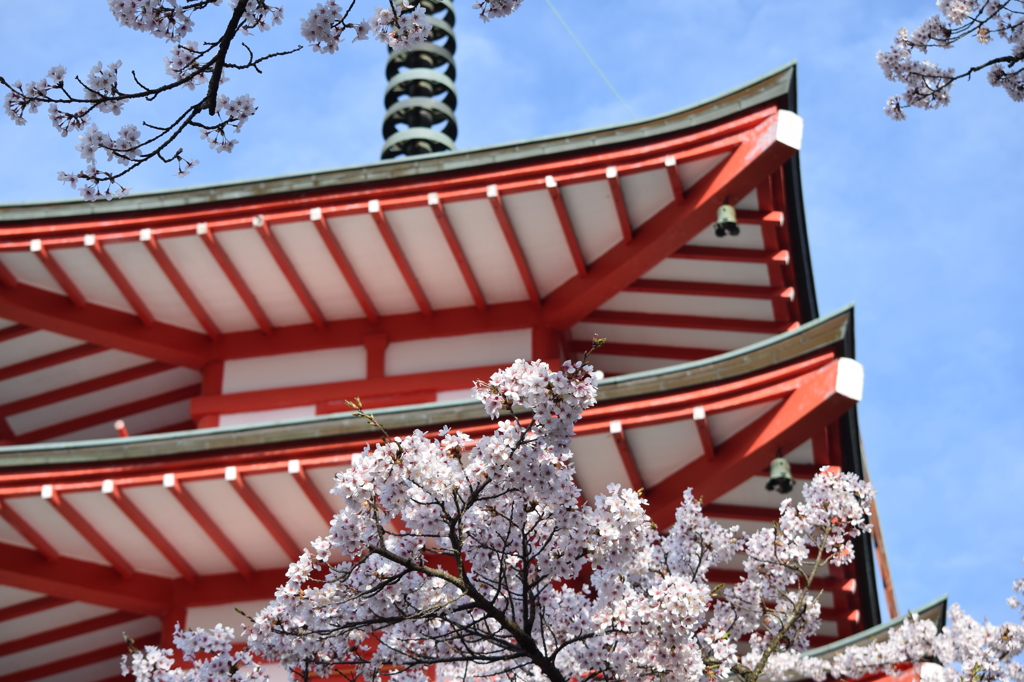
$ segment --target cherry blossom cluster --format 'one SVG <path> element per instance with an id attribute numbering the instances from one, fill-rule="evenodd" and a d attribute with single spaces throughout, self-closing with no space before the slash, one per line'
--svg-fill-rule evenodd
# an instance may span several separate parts
<path id="1" fill-rule="evenodd" d="M 893 119 L 904 120 L 906 107 L 933 109 L 949 104 L 951 86 L 958 80 L 971 77 L 975 73 L 988 68 L 988 80 L 991 85 L 1004 88 L 1013 101 L 1024 101 L 1024 0 L 938 0 L 939 14 L 928 19 L 912 32 L 901 27 L 890 50 L 877 52 L 877 60 L 887 79 L 904 84 L 904 92 L 889 99 L 885 111 Z M 930 48 L 948 49 L 964 38 L 973 37 L 981 44 L 991 44 L 994 35 L 1005 41 L 1008 54 L 997 57 L 959 73 L 953 68 L 941 67 L 927 60 L 916 59 L 915 52 L 926 54 Z"/>
<path id="2" fill-rule="evenodd" d="M 334 0 L 329 0 L 316 6 L 302 22 L 300 29 L 301 35 L 308 41 L 315 52 L 333 53 L 338 50 L 345 30 L 351 29 L 354 33 L 353 41 L 364 40 L 373 37 L 394 50 L 404 50 L 429 39 L 431 28 L 425 9 L 406 0 L 398 7 L 391 3 L 385 7 L 378 6 L 371 17 L 356 23 L 348 23 L 347 18 L 355 3 L 344 9 Z"/>
<path id="3" fill-rule="evenodd" d="M 252 653 L 245 649 L 233 652 L 234 629 L 219 624 L 209 631 L 202 628 L 184 631 L 176 624 L 173 640 L 182 660 L 188 665 L 184 668 L 176 667 L 173 650 L 148 645 L 138 651 L 130 641 L 132 653 L 121 657 L 122 676 L 132 675 L 137 682 L 266 682 L 268 678 L 264 671 L 254 663 Z"/>
<path id="4" fill-rule="evenodd" d="M 507 16 L 514 12 L 521 5 L 523 0 L 480 0 L 473 5 L 474 9 L 478 10 L 481 18 L 486 22 L 493 18 L 499 18 Z"/>

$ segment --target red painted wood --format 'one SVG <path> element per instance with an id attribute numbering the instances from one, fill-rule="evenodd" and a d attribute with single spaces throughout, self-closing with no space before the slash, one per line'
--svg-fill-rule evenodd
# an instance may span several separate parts
<path id="1" fill-rule="evenodd" d="M 430 194 L 428 202 L 449 246 L 451 252 L 457 263 L 464 280 L 478 309 L 484 310 L 487 306 L 477 281 L 470 268 L 466 257 L 450 224 L 442 204 L 435 194 Z"/>
<path id="2" fill-rule="evenodd" d="M 706 411 L 702 407 L 700 411 L 695 410 L 693 420 L 699 436 L 702 445 L 703 457 L 715 457 L 715 449 L 708 422 Z"/>
<path id="3" fill-rule="evenodd" d="M 202 395 L 218 395 L 222 393 L 223 378 L 224 372 L 224 363 L 221 361 L 215 361 L 210 363 L 203 368 L 202 387 Z"/>
<path id="4" fill-rule="evenodd" d="M 4 342 L 35 331 L 37 329 L 26 325 L 16 324 L 0 330 L 0 343 Z"/>
<path id="5" fill-rule="evenodd" d="M 16 441 L 20 443 L 30 443 L 55 437 L 106 422 L 113 422 L 114 420 L 197 396 L 201 390 L 199 385 L 185 387 L 168 392 L 116 406 L 94 413 L 56 424 L 18 436 Z"/>
<path id="6" fill-rule="evenodd" d="M 488 186 L 488 198 L 500 227 L 530 300 L 534 304 L 540 304 L 540 297 L 520 244 L 504 206 L 497 185 Z"/>
<path id="7" fill-rule="evenodd" d="M 0 517 L 4 518 L 15 530 L 33 545 L 40 554 L 50 561 L 58 560 L 59 554 L 49 542 L 17 513 L 4 499 L 0 498 Z"/>
<path id="8" fill-rule="evenodd" d="M 245 483 L 244 478 L 241 474 L 237 474 L 236 478 L 230 481 L 231 485 L 285 553 L 286 558 L 290 561 L 296 560 L 301 553 L 298 545 L 289 535 L 277 519 L 270 511 L 252 488 Z"/>
<path id="9" fill-rule="evenodd" d="M 684 191 L 677 167 L 677 160 L 673 155 L 665 158 L 664 164 L 672 190 L 675 202 L 680 204 L 685 197 Z"/>
<path id="10" fill-rule="evenodd" d="M 776 140 L 777 114 L 772 114 L 754 129 L 720 143 L 719 152 L 734 150 L 725 160 L 696 183 L 682 203 L 668 205 L 638 229 L 629 243 L 620 243 L 592 264 L 586 278 L 576 276 L 547 296 L 544 306 L 544 317 L 547 324 L 557 329 L 567 329 L 633 282 L 668 255 L 680 248 L 713 221 L 718 207 L 727 195 L 745 195 L 775 169 L 794 154 L 796 150 Z"/>
<path id="11" fill-rule="evenodd" d="M 788 326 L 783 323 L 722 318 L 644 313 L 597 310 L 584 317 L 584 322 L 678 328 L 687 328 L 720 331 L 733 331 L 772 335 L 783 333 L 788 330 Z"/>
<path id="12" fill-rule="evenodd" d="M 628 242 L 632 240 L 633 233 L 617 169 L 610 167 L 606 172 L 606 176 L 620 226 L 624 242 Z"/>
<path id="13" fill-rule="evenodd" d="M 609 430 L 616 445 L 620 458 L 625 469 L 632 489 L 636 491 L 641 490 L 644 486 L 642 478 L 638 469 L 635 456 L 630 446 L 625 432 L 622 428 L 621 422 L 613 421 Z"/>
<path id="14" fill-rule="evenodd" d="M 299 463 L 298 470 L 292 474 L 296 482 L 303 491 L 306 496 L 327 523 L 332 521 L 335 511 L 327 503 L 310 478 L 301 463 Z"/>
<path id="15" fill-rule="evenodd" d="M 326 221 L 320 212 L 317 217 L 311 216 L 312 221 L 347 283 L 355 296 L 367 318 L 372 322 L 376 322 L 380 318 L 370 298 L 344 253 Z M 313 209 L 314 213 L 320 209 Z"/>
<path id="16" fill-rule="evenodd" d="M 180 480 L 176 479 L 174 485 L 168 489 L 222 552 L 237 569 L 241 575 L 247 578 L 253 576 L 253 570 L 248 562 L 233 544 L 188 491 L 183 486 Z"/>
<path id="17" fill-rule="evenodd" d="M 367 354 L 367 379 L 378 379 L 385 377 L 385 355 L 388 344 L 387 336 L 383 334 L 370 334 L 365 337 L 364 342 Z"/>
<path id="18" fill-rule="evenodd" d="M 134 577 L 135 571 L 131 566 L 87 520 L 57 491 L 53 491 L 50 503 L 120 574 L 127 579 Z"/>
<path id="19" fill-rule="evenodd" d="M 89 343 L 125 351 L 173 364 L 200 369 L 206 362 L 211 350 L 209 339 L 204 335 L 157 322 L 150 327 L 140 326 L 137 316 L 89 304 L 83 310 L 68 305 L 65 297 L 22 284 L 16 289 L 0 288 L 0 316 L 37 328 L 78 338 Z"/>
<path id="20" fill-rule="evenodd" d="M 607 340 L 600 350 L 602 354 L 627 356 L 632 357 L 645 357 L 675 359 L 683 361 L 698 360 L 720 354 L 726 351 L 707 349 L 687 348 L 670 346 L 618 343 Z M 584 352 L 592 346 L 591 341 L 572 341 L 570 347 L 573 352 Z M 600 360 L 595 358 L 595 362 L 600 366 Z"/>
<path id="21" fill-rule="evenodd" d="M 433 312 L 418 280 L 403 252 L 379 204 L 371 204 L 370 213 L 393 259 L 417 304 L 422 314 L 427 317 L 431 316 Z"/>
<path id="22" fill-rule="evenodd" d="M 326 327 L 326 321 L 321 311 L 270 228 L 270 223 L 260 215 L 254 222 L 257 230 L 274 259 L 291 287 L 317 328 L 322 329 Z"/>
<path id="23" fill-rule="evenodd" d="M 17 288 L 20 284 L 7 267 L 0 260 L 0 284 L 8 288 Z"/>
<path id="24" fill-rule="evenodd" d="M 194 293 L 159 244 L 155 236 L 151 235 L 149 239 L 142 242 L 148 249 L 181 298 L 211 339 L 217 340 L 222 333 L 196 297 Z"/>
<path id="25" fill-rule="evenodd" d="M 75 307 L 81 308 L 86 305 L 86 300 L 78 288 L 45 246 L 40 246 L 39 250 L 34 251 L 41 262 L 62 288 Z"/>
<path id="26" fill-rule="evenodd" d="M 674 258 L 698 260 L 736 262 L 762 264 L 772 264 L 783 266 L 790 264 L 790 255 L 788 251 L 775 249 L 769 250 L 737 249 L 710 247 L 684 246 L 671 255 Z M 780 282 L 777 286 L 782 286 Z"/>
<path id="27" fill-rule="evenodd" d="M 0 657 L 37 647 L 106 628 L 137 619 L 139 615 L 122 612 L 116 612 L 67 625 L 0 644 Z"/>
<path id="28" fill-rule="evenodd" d="M 741 285 L 735 285 L 699 282 L 684 282 L 661 280 L 640 279 L 627 287 L 626 291 L 701 296 L 718 296 L 734 298 L 743 298 L 788 301 L 794 294 L 793 287 L 781 288 Z"/>
<path id="29" fill-rule="evenodd" d="M 0 609 L 0 622 L 10 620 L 42 611 L 69 603 L 70 600 L 51 596 L 45 596 L 39 598 L 24 602 Z"/>
<path id="30" fill-rule="evenodd" d="M 123 492 L 116 484 L 109 495 L 118 507 L 139 529 L 181 574 L 186 582 L 194 582 L 198 576 L 195 571 L 159 530 L 136 506 Z"/>
<path id="31" fill-rule="evenodd" d="M 53 353 L 28 360 L 6 367 L 0 368 L 0 381 L 44 369 L 49 367 L 81 358 L 100 352 L 107 349 L 90 343 L 86 343 Z"/>
<path id="32" fill-rule="evenodd" d="M 142 299 L 103 247 L 101 242 L 94 238 L 92 244 L 88 247 L 94 256 L 136 313 L 143 324 L 151 327 L 156 321 Z"/>
<path id="33" fill-rule="evenodd" d="M 213 232 L 208 229 L 199 235 L 202 241 L 238 294 L 264 334 L 273 334 L 274 328 L 255 296 L 232 262 L 227 254 L 217 241 Z"/>
<path id="34" fill-rule="evenodd" d="M 35 680 L 107 660 L 117 661 L 127 650 L 125 642 L 121 642 L 105 648 L 59 660 L 47 662 L 29 669 L 0 677 L 0 682 L 31 682 Z M 139 648 L 149 645 L 157 645 L 159 641 L 159 634 L 146 636 L 135 641 Z"/>
<path id="35" fill-rule="evenodd" d="M 148 376 L 171 369 L 171 365 L 159 362 L 153 362 L 138 366 L 47 392 L 9 403 L 0 405 L 0 415 L 9 415 L 52 404 L 56 402 L 93 392 L 98 390 Z"/>
<path id="36" fill-rule="evenodd" d="M 579 276 L 584 276 L 588 270 L 582 255 L 578 240 L 557 183 L 552 176 L 547 176 L 545 182 L 561 228 L 571 255 L 573 263 Z"/>

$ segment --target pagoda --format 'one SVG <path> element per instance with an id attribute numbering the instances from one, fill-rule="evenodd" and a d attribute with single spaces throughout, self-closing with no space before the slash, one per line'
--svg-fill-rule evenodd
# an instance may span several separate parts
<path id="1" fill-rule="evenodd" d="M 769 462 L 784 456 L 797 482 L 826 466 L 865 475 L 856 411 L 864 370 L 855 360 L 853 308 L 822 315 L 817 308 L 801 195 L 795 64 L 697 105 L 626 124 L 476 149 L 454 151 L 454 72 L 432 84 L 405 74 L 443 64 L 442 51 L 427 47 L 428 57 L 394 71 L 384 161 L 327 171 L 140 195 L 103 204 L 68 202 L 0 207 L 0 682 L 111 682 L 118 678 L 124 631 L 141 644 L 169 644 L 174 625 L 238 624 L 237 607 L 253 613 L 269 598 L 305 542 L 324 533 L 336 507 L 329 492 L 334 474 L 377 435 L 345 403 L 357 397 L 394 433 L 451 426 L 477 436 L 492 428 L 469 386 L 517 358 L 578 359 L 596 334 L 609 340 L 592 361 L 605 375 L 598 402 L 580 421 L 574 446 L 580 488 L 590 498 L 612 482 L 644 489 L 654 521 L 668 528 L 683 489 L 693 488 L 711 517 L 749 532 L 774 521 L 782 495 L 766 488 Z M 862 536 L 854 563 L 823 578 L 821 651 L 880 632 L 879 583 L 871 537 Z M 741 575 L 739 562 L 714 570 L 712 580 L 733 584 Z M 735 220 L 723 229 L 718 211 L 735 208 Z M 941 617 L 941 603 L 925 614 Z"/>

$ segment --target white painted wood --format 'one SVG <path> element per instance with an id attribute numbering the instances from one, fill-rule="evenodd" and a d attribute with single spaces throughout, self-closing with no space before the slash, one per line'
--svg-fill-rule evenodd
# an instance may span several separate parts
<path id="1" fill-rule="evenodd" d="M 433 310 L 467 307 L 475 305 L 471 293 L 463 278 L 457 262 L 431 209 L 425 206 L 387 211 L 386 217 L 401 250 Z"/>
<path id="2" fill-rule="evenodd" d="M 561 188 L 563 200 L 576 234 L 584 260 L 589 266 L 622 240 L 622 231 L 608 182 L 604 180 L 566 185 Z"/>
<path id="3" fill-rule="evenodd" d="M 607 434 L 585 435 L 574 439 L 571 446 L 577 470 L 577 481 L 586 498 L 592 501 L 598 494 L 607 494 L 607 486 L 611 483 L 616 483 L 624 487 L 630 487 L 629 475 L 622 461 L 613 438 Z"/>
<path id="4" fill-rule="evenodd" d="M 496 369 L 509 364 L 519 358 L 531 358 L 531 331 L 527 329 L 405 341 L 390 343 L 385 352 L 385 375 L 392 376 L 464 368 L 492 366 Z"/>
<path id="5" fill-rule="evenodd" d="M 190 399 L 187 399 L 160 407 L 127 415 L 124 420 L 130 433 L 143 434 L 175 425 L 189 422 L 191 418 L 189 410 Z M 105 423 L 50 439 L 45 442 L 58 442 L 117 437 L 112 423 Z"/>
<path id="6" fill-rule="evenodd" d="M 692 420 L 681 420 L 658 425 L 627 429 L 629 440 L 642 480 L 646 486 L 655 486 L 672 474 L 703 455 L 703 449 L 697 429 Z"/>
<path id="7" fill-rule="evenodd" d="M 273 224 L 271 230 L 325 318 L 329 320 L 354 319 L 364 317 L 364 313 L 341 271 L 335 262 L 314 225 L 309 222 Z"/>
<path id="8" fill-rule="evenodd" d="M 17 498 L 8 498 L 4 501 L 53 547 L 58 549 L 59 553 L 64 556 L 109 566 L 105 558 L 96 550 L 56 510 L 51 503 L 39 497 L 19 497 Z"/>
<path id="9" fill-rule="evenodd" d="M 721 248 L 764 250 L 763 234 L 760 225 L 740 222 L 738 226 L 740 233 L 736 235 L 727 235 L 719 238 L 715 233 L 713 224 L 708 226 L 690 240 L 686 245 L 695 246 Z"/>
<path id="10" fill-rule="evenodd" d="M 27 250 L 18 252 L 6 251 L 0 253 L 0 261 L 19 282 L 63 296 L 65 293 L 58 283 L 44 266 L 37 256 Z"/>
<path id="11" fill-rule="evenodd" d="M 366 349 L 363 345 L 346 347 L 228 360 L 224 362 L 222 393 L 227 394 L 269 389 L 366 379 Z"/>
<path id="12" fill-rule="evenodd" d="M 492 304 L 526 300 L 528 295 L 491 205 L 486 199 L 446 203 L 444 208 L 450 224 L 461 246 L 486 302 Z"/>
<path id="13" fill-rule="evenodd" d="M 269 569 L 286 566 L 297 557 L 288 557 L 231 485 L 222 479 L 186 482 L 184 486 L 193 496 L 197 502 L 255 570 Z"/>
<path id="14" fill-rule="evenodd" d="M 185 303 L 152 255 L 141 242 L 115 242 L 105 246 L 106 252 L 157 321 L 205 334 L 202 327 Z"/>
<path id="15" fill-rule="evenodd" d="M 678 164 L 677 169 L 680 177 L 684 192 L 688 191 L 701 179 L 709 172 L 730 156 L 730 152 L 722 152 L 724 153 L 694 161 Z"/>
<path id="16" fill-rule="evenodd" d="M 696 348 L 726 351 L 740 348 L 770 337 L 770 335 L 745 332 L 722 331 L 682 328 L 652 327 L 646 326 L 583 322 L 574 326 L 571 331 L 572 338 L 579 340 L 591 340 L 595 334 L 613 343 L 621 343 L 659 345 L 686 348 Z M 594 361 L 600 362 L 600 356 L 604 353 L 603 349 L 593 356 Z"/>
<path id="17" fill-rule="evenodd" d="M 10 339 L 0 344 L 0 367 L 8 367 L 37 358 L 82 345 L 82 340 L 43 330 L 39 330 Z M 6 394 L 3 400 L 7 403 Z"/>
<path id="18" fill-rule="evenodd" d="M 653 170 L 622 175 L 620 181 L 631 225 L 634 230 L 638 229 L 652 217 L 668 205 L 674 201 L 674 194 L 666 171 L 662 168 L 657 168 Z"/>
<path id="19" fill-rule="evenodd" d="M 112 613 L 117 609 L 81 602 L 71 602 L 6 621 L 0 622 L 0 644 L 45 632 L 61 625 L 69 625 Z M 20 601 L 27 601 L 47 596 L 41 593 L 21 591 L 32 597 Z M 4 590 L 12 590 L 16 588 L 5 587 Z"/>
<path id="20" fill-rule="evenodd" d="M 762 263 L 750 263 L 672 258 L 667 258 L 643 275 L 644 279 L 690 282 L 699 282 L 755 286 L 770 286 L 771 282 L 767 265 Z"/>
<path id="21" fill-rule="evenodd" d="M 10 402 L 37 395 L 151 362 L 149 358 L 132 354 L 117 350 L 107 350 L 68 362 L 63 363 L 8 379 L 0 383 L 0 395 L 4 403 Z M 0 346 L 0 356 L 6 357 L 6 343 Z"/>
<path id="22" fill-rule="evenodd" d="M 45 596 L 43 593 L 36 592 L 7 585 L 0 585 L 0 609 L 4 609 L 19 604 L 38 599 Z M 3 632 L 4 622 L 0 621 L 0 641 L 6 641 L 3 636 Z"/>
<path id="23" fill-rule="evenodd" d="M 595 355 L 591 359 L 595 366 L 610 376 L 625 374 L 661 368 L 679 364 L 679 360 L 669 359 L 647 358 L 617 355 L 609 353 L 602 349 L 599 357 Z"/>
<path id="24" fill-rule="evenodd" d="M 503 195 L 503 201 L 511 223 L 516 234 L 538 291 L 542 298 L 575 275 L 576 271 L 570 251 L 551 198 L 547 190 Z"/>
<path id="25" fill-rule="evenodd" d="M 255 600 L 203 606 L 195 606 L 187 609 L 185 623 L 181 624 L 189 629 L 200 627 L 208 630 L 220 624 L 235 629 L 235 638 L 231 641 L 240 642 L 246 641 L 243 632 L 245 626 L 250 624 L 247 619 L 235 610 L 238 609 L 249 615 L 254 616 L 262 610 L 273 597 L 273 593 L 269 593 L 265 600 Z"/>
<path id="26" fill-rule="evenodd" d="M 747 320 L 774 321 L 774 314 L 770 300 L 763 299 L 750 299 L 715 296 L 700 296 L 624 291 L 617 294 L 599 307 L 601 310 L 699 316 Z"/>
<path id="27" fill-rule="evenodd" d="M 863 396 L 864 376 L 864 366 L 851 358 L 839 358 L 837 371 L 836 386 L 836 392 L 855 401 L 860 402 Z"/>
<path id="28" fill-rule="evenodd" d="M 93 254 L 87 248 L 61 248 L 49 250 L 51 256 L 77 287 L 88 302 L 134 315 L 134 311 L 127 300 Z"/>
<path id="29" fill-rule="evenodd" d="M 779 404 L 783 401 L 780 399 L 752 405 L 723 412 L 715 412 L 708 415 L 708 425 L 713 443 L 716 447 L 727 441 L 734 435 Z"/>
<path id="30" fill-rule="evenodd" d="M 324 520 L 295 480 L 294 476 L 287 473 L 246 474 L 245 481 L 257 494 L 299 548 L 306 548 L 311 540 L 317 537 L 325 537 L 329 532 L 330 524 Z M 291 557 L 292 562 L 299 557 Z"/>
<path id="31" fill-rule="evenodd" d="M 418 312 L 419 308 L 372 217 L 368 214 L 329 218 L 328 223 L 357 276 L 379 313 L 383 315 L 393 315 Z"/>
<path id="32" fill-rule="evenodd" d="M 268 410 L 220 414 L 219 421 L 219 426 L 236 426 L 240 425 L 268 423 L 292 419 L 299 419 L 316 415 L 316 405 L 311 405 L 293 407 Z"/>

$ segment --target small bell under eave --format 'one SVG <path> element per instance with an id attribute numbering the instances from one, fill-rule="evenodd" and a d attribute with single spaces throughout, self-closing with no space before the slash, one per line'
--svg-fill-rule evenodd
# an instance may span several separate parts
<path id="1" fill-rule="evenodd" d="M 779 455 L 770 463 L 769 480 L 766 486 L 767 490 L 776 490 L 782 494 L 790 493 L 794 485 L 794 480 L 792 477 L 790 463 L 782 457 L 780 451 Z"/>

